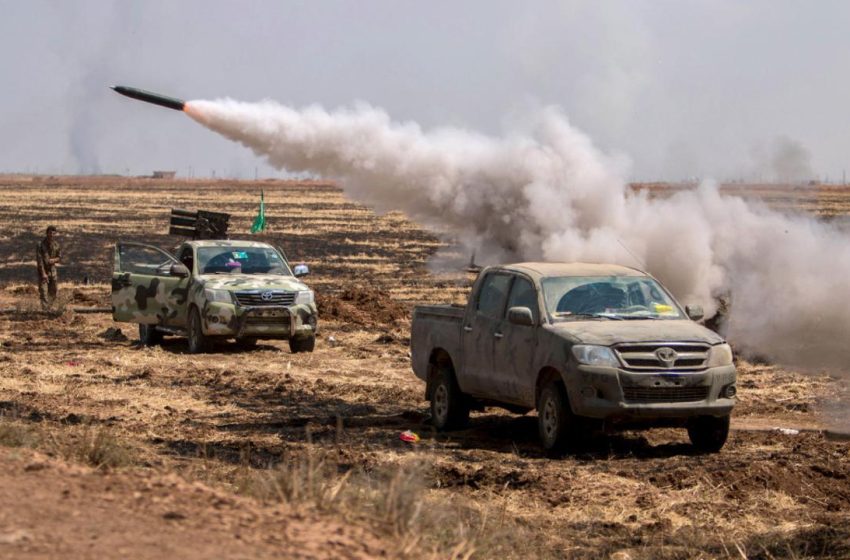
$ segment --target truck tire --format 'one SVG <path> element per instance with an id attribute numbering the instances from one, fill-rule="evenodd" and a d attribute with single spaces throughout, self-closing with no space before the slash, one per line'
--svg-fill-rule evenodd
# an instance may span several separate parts
<path id="1" fill-rule="evenodd" d="M 704 416 L 697 417 L 692 419 L 688 422 L 687 429 L 690 441 L 697 451 L 704 453 L 716 453 L 723 447 L 728 437 L 730 425 L 730 415 L 720 417 Z"/>
<path id="2" fill-rule="evenodd" d="M 468 398 L 461 391 L 458 385 L 453 372 L 448 368 L 442 365 L 434 377 L 430 403 L 432 424 L 440 431 L 462 428 L 468 423 L 470 411 Z"/>
<path id="3" fill-rule="evenodd" d="M 155 325 L 139 324 L 139 340 L 141 345 L 148 347 L 155 346 L 161 344 L 163 339 L 163 333 L 155 328 Z"/>
<path id="4" fill-rule="evenodd" d="M 289 343 L 290 349 L 292 353 L 309 352 L 314 352 L 316 337 L 313 335 L 303 338 L 290 338 Z"/>
<path id="5" fill-rule="evenodd" d="M 200 313 L 196 307 L 192 307 L 190 311 L 187 332 L 188 350 L 190 354 L 204 353 L 208 351 L 210 346 L 210 339 L 203 333 Z"/>
<path id="6" fill-rule="evenodd" d="M 576 432 L 577 422 L 570 409 L 566 392 L 561 384 L 553 381 L 545 385 L 540 394 L 538 406 L 538 426 L 541 443 L 546 452 L 556 456 L 564 452 L 576 442 L 577 438 Z"/>

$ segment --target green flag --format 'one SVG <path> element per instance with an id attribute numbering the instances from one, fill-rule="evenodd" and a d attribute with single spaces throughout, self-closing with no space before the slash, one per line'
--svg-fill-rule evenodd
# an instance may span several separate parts
<path id="1" fill-rule="evenodd" d="M 264 194 L 261 189 L 261 197 L 259 209 L 257 216 L 255 218 L 251 228 L 251 233 L 256 233 L 261 232 L 265 229 L 266 225 L 265 213 L 264 208 Z"/>

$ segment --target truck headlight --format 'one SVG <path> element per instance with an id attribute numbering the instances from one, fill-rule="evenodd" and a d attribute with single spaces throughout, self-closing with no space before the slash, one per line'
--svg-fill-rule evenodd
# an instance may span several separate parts
<path id="1" fill-rule="evenodd" d="M 731 365 L 733 362 L 733 356 L 731 348 L 727 343 L 712 346 L 709 351 L 706 367 L 718 367 Z"/>
<path id="2" fill-rule="evenodd" d="M 310 304 L 314 302 L 314 292 L 311 290 L 306 290 L 304 291 L 298 291 L 295 298 L 294 303 L 297 304 Z"/>
<path id="3" fill-rule="evenodd" d="M 611 348 L 605 346 L 587 345 L 574 345 L 572 348 L 573 355 L 578 362 L 586 365 L 615 367 L 619 367 L 619 361 Z"/>
<path id="4" fill-rule="evenodd" d="M 205 299 L 209 302 L 232 303 L 231 293 L 227 290 L 206 288 L 204 291 Z"/>

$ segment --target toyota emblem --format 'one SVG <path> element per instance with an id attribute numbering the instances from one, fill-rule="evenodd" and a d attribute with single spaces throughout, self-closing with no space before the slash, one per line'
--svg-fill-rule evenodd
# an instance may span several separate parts
<path id="1" fill-rule="evenodd" d="M 269 302 L 267 301 L 272 301 L 274 297 L 274 293 L 271 291 L 266 291 L 261 294 L 261 299 L 264 301 Z"/>
<path id="2" fill-rule="evenodd" d="M 669 368 L 673 367 L 678 357 L 678 353 L 672 348 L 668 347 L 659 348 L 655 351 L 655 355 L 664 366 L 664 367 Z"/>

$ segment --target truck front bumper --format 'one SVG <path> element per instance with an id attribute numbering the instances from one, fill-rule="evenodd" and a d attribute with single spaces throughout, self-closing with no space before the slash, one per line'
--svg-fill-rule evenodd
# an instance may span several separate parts
<path id="1" fill-rule="evenodd" d="M 204 310 L 203 317 L 207 335 L 240 338 L 286 339 L 307 337 L 317 333 L 317 315 L 314 309 L 307 305 L 277 306 L 237 306 L 227 303 L 209 302 Z"/>
<path id="2" fill-rule="evenodd" d="M 730 414 L 736 402 L 735 394 L 736 372 L 734 365 L 711 368 L 694 372 L 669 372 L 665 371 L 635 372 L 616 368 L 588 366 L 577 366 L 565 380 L 572 412 L 580 416 L 601 419 L 665 419 L 688 418 L 696 416 L 724 416 Z"/>

